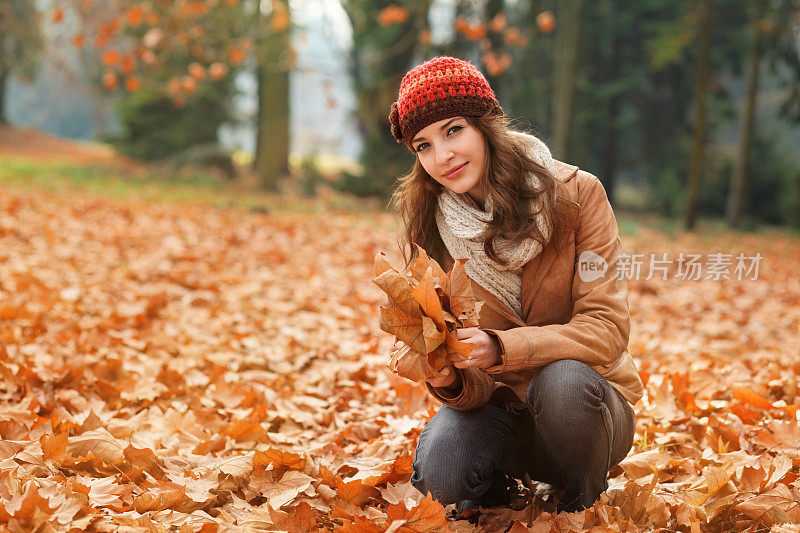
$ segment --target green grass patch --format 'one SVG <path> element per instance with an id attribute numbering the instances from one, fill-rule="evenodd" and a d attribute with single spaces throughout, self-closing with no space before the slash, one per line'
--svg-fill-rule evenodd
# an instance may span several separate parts
<path id="1" fill-rule="evenodd" d="M 60 161 L 37 161 L 22 157 L 2 156 L 0 160 L 0 186 L 43 190 L 58 194 L 81 194 L 95 197 L 143 199 L 158 202 L 199 203 L 221 208 L 240 208 L 257 212 L 311 213 L 323 210 L 379 212 L 384 206 L 380 201 L 361 199 L 331 191 L 314 198 L 305 198 L 291 191 L 292 183 L 287 184 L 288 191 L 280 194 L 222 179 L 209 172 L 195 171 L 167 172 L 156 167 L 133 168 L 122 166 L 82 165 Z"/>

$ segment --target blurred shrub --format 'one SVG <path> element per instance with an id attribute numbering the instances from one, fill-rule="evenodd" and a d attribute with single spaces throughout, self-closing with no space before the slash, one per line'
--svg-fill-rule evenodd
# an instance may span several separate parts
<path id="1" fill-rule="evenodd" d="M 317 159 L 314 155 L 310 155 L 303 158 L 300 163 L 299 168 L 298 183 L 300 194 L 305 197 L 310 198 L 317 195 L 319 185 L 325 181 L 322 172 L 320 171 Z"/>
<path id="2" fill-rule="evenodd" d="M 175 154 L 197 145 L 213 143 L 217 142 L 217 131 L 221 124 L 227 120 L 229 116 L 224 88 L 215 86 L 205 86 L 182 107 L 176 107 L 170 96 L 163 92 L 143 89 L 119 99 L 116 106 L 123 130 L 122 135 L 105 139 L 125 155 L 146 160 L 161 159 Z"/>

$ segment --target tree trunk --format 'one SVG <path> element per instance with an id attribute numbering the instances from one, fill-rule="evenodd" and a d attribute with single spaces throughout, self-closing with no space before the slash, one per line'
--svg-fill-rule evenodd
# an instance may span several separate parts
<path id="1" fill-rule="evenodd" d="M 699 0 L 698 9 L 698 28 L 699 48 L 697 62 L 697 74 L 695 104 L 695 120 L 693 136 L 693 145 L 690 163 L 690 170 L 688 186 L 688 196 L 685 226 L 688 231 L 694 229 L 696 221 L 697 202 L 704 169 L 705 147 L 707 124 L 707 117 L 706 100 L 708 89 L 710 50 L 711 20 L 711 0 Z"/>
<path id="2" fill-rule="evenodd" d="M 288 54 L 290 33 L 288 29 L 283 31 L 270 31 L 260 44 L 259 63 L 257 68 L 258 98 L 257 133 L 256 152 L 253 165 L 263 187 L 276 191 L 280 178 L 289 174 L 289 73 Z"/>
<path id="3" fill-rule="evenodd" d="M 7 109 L 6 108 L 6 92 L 7 86 L 8 76 L 4 70 L 0 74 L 0 125 L 9 124 L 6 116 Z"/>
<path id="4" fill-rule="evenodd" d="M 614 206 L 614 195 L 616 179 L 618 158 L 618 134 L 616 122 L 619 114 L 619 97 L 614 95 L 609 102 L 606 122 L 605 145 L 602 176 L 605 190 L 610 203 Z"/>
<path id="5" fill-rule="evenodd" d="M 764 2 L 759 1 L 756 12 L 752 21 L 752 34 L 753 42 L 747 74 L 747 84 L 743 117 L 731 186 L 727 204 L 726 221 L 728 226 L 732 228 L 738 226 L 743 211 L 745 191 L 748 179 L 748 171 L 750 163 L 753 133 L 755 128 L 755 116 L 759 83 L 759 75 L 762 50 L 762 38 L 759 26 L 764 10 Z"/>
<path id="6" fill-rule="evenodd" d="M 617 123 L 621 104 L 620 96 L 615 93 L 608 99 L 606 116 L 604 121 L 605 133 L 604 137 L 605 145 L 603 152 L 602 173 L 602 180 L 609 202 L 614 206 L 614 197 L 618 160 L 618 139 L 619 135 Z M 620 44 L 616 32 L 609 31 L 606 38 L 611 42 L 607 42 L 609 52 L 608 69 L 607 67 L 608 81 L 613 82 L 618 80 L 620 75 Z M 611 9 L 605 13 L 610 28 L 613 21 L 608 19 L 617 16 L 615 1 L 607 4 Z"/>
<path id="7" fill-rule="evenodd" d="M 554 74 L 553 121 L 553 141 L 551 146 L 554 157 L 564 160 L 566 157 L 568 137 L 573 101 L 574 78 L 575 78 L 580 31 L 581 9 L 584 0 L 562 0 L 559 5 L 557 20 L 558 25 L 556 43 Z"/>

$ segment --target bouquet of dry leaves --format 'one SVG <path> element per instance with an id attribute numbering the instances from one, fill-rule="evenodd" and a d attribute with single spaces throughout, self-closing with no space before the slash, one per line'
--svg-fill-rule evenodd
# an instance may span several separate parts
<path id="1" fill-rule="evenodd" d="M 457 259 L 449 273 L 445 273 L 439 264 L 428 256 L 422 248 L 416 245 L 418 254 L 410 270 L 405 275 L 392 268 L 382 251 L 375 256 L 375 277 L 372 281 L 388 295 L 388 304 L 380 307 L 380 328 L 392 334 L 403 344 L 392 352 L 389 367 L 398 375 L 414 381 L 420 381 L 433 377 L 443 377 L 440 371 L 449 365 L 451 355 L 456 354 L 467 358 L 475 345 L 458 341 L 456 332 L 458 328 L 479 326 L 478 315 L 482 302 L 476 302 L 463 265 L 468 259 Z"/>

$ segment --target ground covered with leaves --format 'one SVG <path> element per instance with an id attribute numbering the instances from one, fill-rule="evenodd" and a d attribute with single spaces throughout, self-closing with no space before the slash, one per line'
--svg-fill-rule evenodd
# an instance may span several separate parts
<path id="1" fill-rule="evenodd" d="M 682 252 L 763 255 L 757 280 L 679 279 L 676 260 L 661 274 L 628 281 L 633 322 L 630 347 L 646 384 L 646 397 L 637 404 L 637 439 L 627 459 L 612 471 L 608 494 L 592 508 L 581 513 L 554 515 L 550 492 L 542 490 L 525 510 L 495 509 L 482 513 L 478 526 L 445 520 L 447 510 L 409 485 L 417 436 L 438 407 L 421 386 L 393 375 L 387 368 L 393 338 L 378 329 L 378 309 L 386 296 L 372 283 L 374 254 L 385 249 L 393 264 L 400 264 L 391 217 L 330 211 L 313 214 L 261 213 L 182 203 L 163 203 L 7 188 L 0 197 L 0 522 L 9 530 L 190 531 L 284 530 L 289 531 L 526 531 L 795 531 L 800 518 L 800 431 L 797 420 L 800 340 L 800 243 L 785 233 L 674 235 L 640 227 L 623 236 L 626 251 L 677 259 Z"/>

